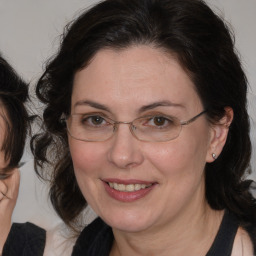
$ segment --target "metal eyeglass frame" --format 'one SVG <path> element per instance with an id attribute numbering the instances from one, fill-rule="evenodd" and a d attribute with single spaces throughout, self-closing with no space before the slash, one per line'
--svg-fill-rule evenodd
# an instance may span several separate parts
<path id="1" fill-rule="evenodd" d="M 102 142 L 106 141 L 112 137 L 120 124 L 128 124 L 129 126 L 129 128 L 133 136 L 140 141 L 151 142 L 163 142 L 170 141 L 176 139 L 179 135 L 181 131 L 177 134 L 177 136 L 167 140 L 162 140 L 158 141 L 152 140 L 153 141 L 147 140 L 145 140 L 138 138 L 134 131 L 136 128 L 136 126 L 132 124 L 137 120 L 142 118 L 137 118 L 130 122 L 122 121 L 116 121 L 110 118 L 107 118 L 107 119 L 112 121 L 110 123 L 113 127 L 113 132 L 111 136 L 103 140 L 94 140 L 84 139 L 80 139 L 72 135 L 69 129 L 68 130 L 67 120 L 68 122 L 68 117 L 63 117 L 59 120 L 63 123 L 64 121 L 66 124 L 67 130 L 70 136 L 75 139 L 78 140 L 88 142 Z M 199 117 L 207 112 L 207 110 L 204 110 L 198 114 L 190 119 L 185 121 L 179 121 L 181 127 L 189 124 L 193 122 Z M 75 115 L 77 114 L 72 114 Z"/>

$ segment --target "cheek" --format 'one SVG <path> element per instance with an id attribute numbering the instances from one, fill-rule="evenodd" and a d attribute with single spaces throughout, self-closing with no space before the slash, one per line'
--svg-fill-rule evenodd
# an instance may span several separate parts
<path id="1" fill-rule="evenodd" d="M 105 173 L 106 165 L 106 147 L 101 143 L 91 142 L 86 142 L 75 140 L 71 138 L 69 140 L 69 146 L 74 168 L 74 171 L 78 185 L 82 193 L 86 200 L 96 212 L 99 212 L 98 206 L 102 200 L 102 183 L 101 179 L 103 174 Z"/>
<path id="2" fill-rule="evenodd" d="M 5 133 L 5 128 L 3 124 L 2 123 L 2 119 L 0 115 L 0 169 L 3 168 L 5 168 L 8 164 L 9 161 L 6 161 L 5 156 L 5 154 L 3 150 L 1 150 L 3 145 Z"/>
<path id="3" fill-rule="evenodd" d="M 204 140 L 191 139 L 178 140 L 167 143 L 165 146 L 159 145 L 152 148 L 151 152 L 147 151 L 147 158 L 150 162 L 150 166 L 157 172 L 157 177 L 160 183 L 161 191 L 162 197 L 167 199 L 163 201 L 163 207 L 167 209 L 168 213 L 173 212 L 173 209 L 179 210 L 195 200 L 201 201 L 205 194 L 204 187 L 204 177 L 205 157 L 207 146 Z M 166 207 L 166 200 L 167 200 L 169 207 Z"/>
<path id="4" fill-rule="evenodd" d="M 174 178 L 177 177 L 183 178 L 185 177 L 196 178 L 202 175 L 205 166 L 205 162 L 208 146 L 208 137 L 203 135 L 204 139 L 197 136 L 185 136 L 188 138 L 183 138 L 182 135 L 179 139 L 169 142 L 165 144 L 159 144 L 152 147 L 151 151 L 147 151 L 147 157 L 152 164 L 165 176 Z M 172 180 L 175 182 L 175 179 Z"/>
<path id="5" fill-rule="evenodd" d="M 88 203 L 97 211 L 97 203 L 95 206 L 95 202 L 98 202 L 101 196 L 99 187 L 101 186 L 100 176 L 105 165 L 103 162 L 104 157 L 104 152 L 102 151 L 105 147 L 102 147 L 96 143 L 90 143 L 77 141 L 70 139 L 69 143 L 70 151 L 73 163 L 75 176 L 79 187 L 83 195 Z"/>
<path id="6" fill-rule="evenodd" d="M 0 169 L 5 167 L 6 165 L 6 161 L 5 160 L 3 151 L 0 151 Z"/>
<path id="7" fill-rule="evenodd" d="M 98 143 L 92 143 L 88 142 L 76 141 L 70 138 L 69 142 L 69 146 L 74 168 L 76 175 L 89 175 L 89 176 L 93 174 L 95 175 L 97 174 L 96 170 L 99 170 L 98 166 L 103 166 L 101 165 L 103 158 L 104 153 L 103 151 L 104 147 L 99 147 Z"/>

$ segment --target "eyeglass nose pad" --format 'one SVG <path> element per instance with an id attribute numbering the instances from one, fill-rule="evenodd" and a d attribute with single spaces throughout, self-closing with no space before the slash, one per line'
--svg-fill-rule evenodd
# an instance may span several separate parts
<path id="1" fill-rule="evenodd" d="M 184 126 L 180 125 L 179 126 L 177 129 L 177 134 L 174 138 L 174 139 L 178 137 L 179 137 L 180 134 L 183 127 Z"/>
<path id="2" fill-rule="evenodd" d="M 131 134 L 137 138 L 136 134 L 135 134 L 137 127 L 132 123 L 130 123 L 130 128 L 129 126 Z"/>
<path id="3" fill-rule="evenodd" d="M 131 128 L 134 132 L 137 128 L 134 124 L 131 124 Z"/>
<path id="4" fill-rule="evenodd" d="M 132 123 L 130 123 L 130 130 L 132 134 L 132 135 L 137 136 L 135 134 L 137 127 Z"/>
<path id="5" fill-rule="evenodd" d="M 117 128 L 117 124 L 113 124 L 113 133 L 116 132 Z"/>

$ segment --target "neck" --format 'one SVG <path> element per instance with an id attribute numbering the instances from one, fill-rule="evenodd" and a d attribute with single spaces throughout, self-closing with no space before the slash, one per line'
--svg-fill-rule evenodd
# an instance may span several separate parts
<path id="1" fill-rule="evenodd" d="M 130 233 L 114 229 L 113 230 L 114 238 L 115 238 L 110 255 L 113 256 L 120 256 L 118 255 L 126 256 L 130 255 L 139 256 L 147 256 L 151 255 L 166 256 L 172 256 L 195 255 L 202 256 L 206 254 L 214 240 L 220 225 L 223 215 L 223 211 L 218 211 L 212 210 L 208 204 L 205 202 L 201 210 L 191 211 L 186 214 L 181 214 L 172 221 L 166 225 L 156 227 L 135 233 Z"/>

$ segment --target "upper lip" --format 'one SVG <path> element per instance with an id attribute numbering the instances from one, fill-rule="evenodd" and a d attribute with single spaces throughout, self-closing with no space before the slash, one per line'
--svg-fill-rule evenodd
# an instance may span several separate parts
<path id="1" fill-rule="evenodd" d="M 149 184 L 153 184 L 157 182 L 152 181 L 148 181 L 133 179 L 121 179 L 113 178 L 109 178 L 107 179 L 102 179 L 102 181 L 109 183 L 114 183 L 127 185 L 132 184 L 144 184 L 148 185 Z"/>

